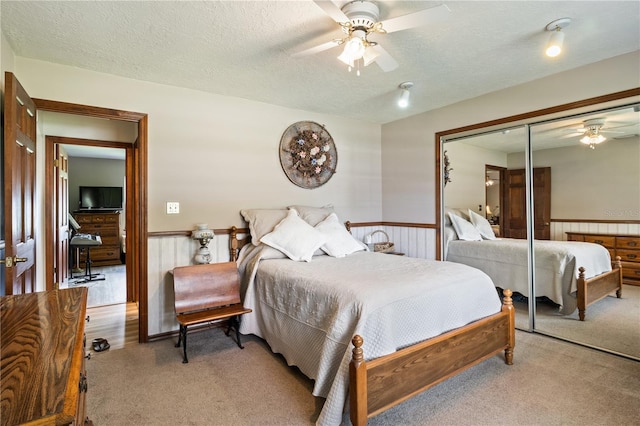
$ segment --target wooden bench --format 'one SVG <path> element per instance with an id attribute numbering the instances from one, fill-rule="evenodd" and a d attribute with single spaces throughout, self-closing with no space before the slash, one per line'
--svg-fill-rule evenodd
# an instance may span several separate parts
<path id="1" fill-rule="evenodd" d="M 242 314 L 248 313 L 252 310 L 244 308 L 241 302 L 239 291 L 240 283 L 238 270 L 235 262 L 228 262 L 177 267 L 173 269 L 176 318 L 180 325 L 179 338 L 175 347 L 179 347 L 183 341 L 183 363 L 188 363 L 187 352 L 187 330 L 189 326 L 224 320 L 229 321 L 225 333 L 227 337 L 232 327 L 236 332 L 236 343 L 242 349 L 239 330 L 239 319 Z"/>

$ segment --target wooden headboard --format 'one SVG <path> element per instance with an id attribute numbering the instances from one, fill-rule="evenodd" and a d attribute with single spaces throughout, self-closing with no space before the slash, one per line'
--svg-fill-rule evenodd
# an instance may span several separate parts
<path id="1" fill-rule="evenodd" d="M 251 236 L 249 228 L 236 228 L 235 226 L 231 226 L 229 233 L 229 241 L 230 257 L 231 261 L 237 261 L 240 250 L 247 244 L 251 243 Z M 238 237 L 239 234 L 244 236 L 240 240 Z"/>

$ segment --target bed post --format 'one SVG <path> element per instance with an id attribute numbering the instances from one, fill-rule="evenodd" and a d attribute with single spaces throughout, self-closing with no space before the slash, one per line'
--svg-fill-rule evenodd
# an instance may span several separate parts
<path id="1" fill-rule="evenodd" d="M 233 226 L 232 226 L 230 230 L 229 240 L 230 250 L 230 260 L 233 261 L 237 261 L 238 253 L 237 227 Z"/>
<path id="2" fill-rule="evenodd" d="M 622 294 L 622 267 L 621 256 L 616 256 L 614 263 L 614 268 L 618 268 L 619 278 L 618 282 L 619 282 L 618 288 L 616 291 L 616 296 L 617 298 L 621 298 Z"/>
<path id="3" fill-rule="evenodd" d="M 579 273 L 577 281 L 577 303 L 579 314 L 579 320 L 584 322 L 587 302 L 587 283 L 585 277 L 585 267 L 579 267 Z"/>
<path id="4" fill-rule="evenodd" d="M 354 347 L 352 351 L 352 359 L 349 368 L 349 379 L 350 417 L 351 421 L 354 426 L 362 426 L 366 425 L 368 416 L 367 397 L 367 373 L 362 348 L 363 340 L 361 336 L 355 335 L 352 340 Z"/>
<path id="5" fill-rule="evenodd" d="M 512 298 L 512 291 L 509 289 L 505 289 L 503 292 L 503 299 L 502 312 L 508 312 L 509 317 L 508 344 L 507 348 L 505 350 L 505 361 L 507 365 L 513 365 L 513 355 L 515 344 L 515 309 L 513 305 Z"/>

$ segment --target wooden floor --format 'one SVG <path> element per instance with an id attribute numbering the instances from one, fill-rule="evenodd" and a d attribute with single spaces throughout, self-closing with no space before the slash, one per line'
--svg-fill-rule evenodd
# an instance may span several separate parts
<path id="1" fill-rule="evenodd" d="M 138 344 L 138 308 L 137 303 L 124 303 L 120 304 L 87 308 L 87 315 L 89 319 L 85 326 L 85 330 L 87 342 L 87 350 L 93 351 L 91 342 L 97 338 L 106 338 L 110 345 L 110 350 L 119 349 L 123 348 L 127 345 L 131 345 Z"/>

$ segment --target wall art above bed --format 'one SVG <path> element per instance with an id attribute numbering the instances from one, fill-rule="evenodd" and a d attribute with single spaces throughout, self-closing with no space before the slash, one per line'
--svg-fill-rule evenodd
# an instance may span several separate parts
<path id="1" fill-rule="evenodd" d="M 283 134 L 280 143 L 280 160 L 283 170 L 291 182 L 298 186 L 308 189 L 316 188 L 326 183 L 335 173 L 337 165 L 337 151 L 332 137 L 323 125 L 310 121 L 300 121 L 289 126 Z"/>

